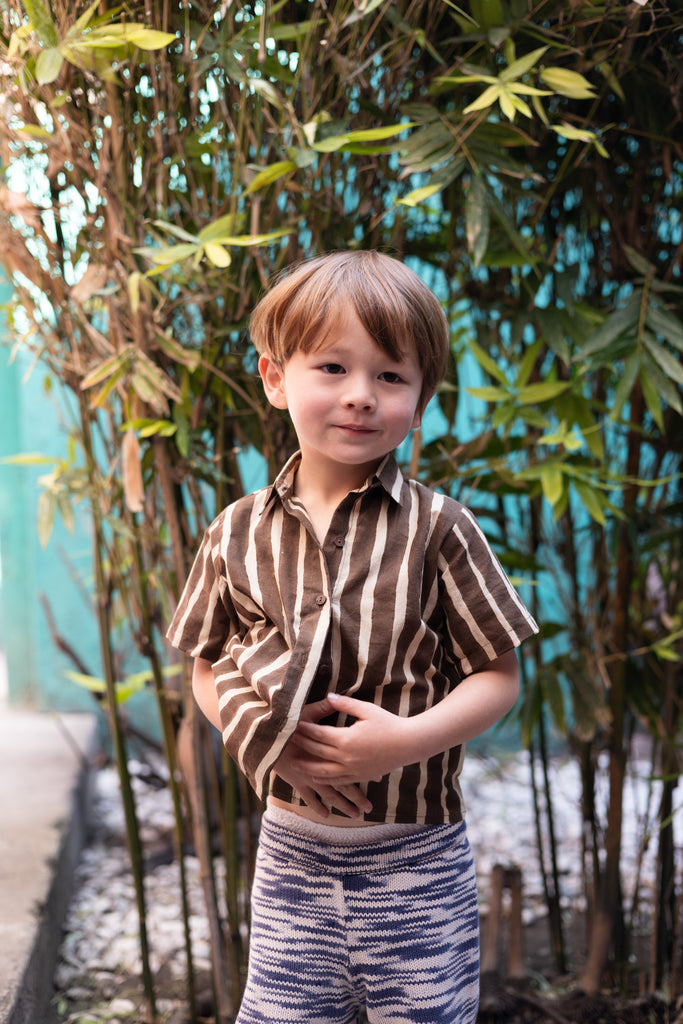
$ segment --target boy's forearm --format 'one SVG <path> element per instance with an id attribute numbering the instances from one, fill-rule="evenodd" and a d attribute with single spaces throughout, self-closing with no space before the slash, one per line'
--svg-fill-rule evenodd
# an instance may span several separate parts
<path id="1" fill-rule="evenodd" d="M 519 691 L 519 672 L 515 652 L 510 651 L 494 661 L 485 669 L 462 680 L 454 690 L 434 707 L 410 717 L 403 717 L 368 702 L 331 693 L 325 698 L 331 711 L 340 712 L 356 720 L 351 726 L 344 728 L 301 722 L 291 742 L 300 749 L 302 762 L 306 764 L 311 778 L 342 784 L 376 780 L 395 769 L 428 760 L 479 735 L 500 719 L 514 704 Z"/>
<path id="2" fill-rule="evenodd" d="M 422 761 L 451 748 L 467 742 L 482 734 L 498 721 L 515 705 L 519 692 L 519 670 L 515 651 L 510 651 L 493 662 L 485 669 L 466 678 L 437 705 L 407 721 L 411 729 L 411 759 L 415 753 L 414 762 Z"/>
<path id="3" fill-rule="evenodd" d="M 217 692 L 215 686 L 212 664 L 208 660 L 197 658 L 194 661 L 192 683 L 194 697 L 198 705 L 211 724 L 221 731 L 220 717 Z"/>

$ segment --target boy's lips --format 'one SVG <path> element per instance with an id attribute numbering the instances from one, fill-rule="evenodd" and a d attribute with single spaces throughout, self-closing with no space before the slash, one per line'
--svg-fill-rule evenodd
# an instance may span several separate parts
<path id="1" fill-rule="evenodd" d="M 338 424 L 338 428 L 342 430 L 358 434 L 369 434 L 375 432 L 375 429 L 363 424 L 347 423 Z"/>

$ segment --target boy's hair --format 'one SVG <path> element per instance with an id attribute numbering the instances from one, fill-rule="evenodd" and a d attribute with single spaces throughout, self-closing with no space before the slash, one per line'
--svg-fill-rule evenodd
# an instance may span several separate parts
<path id="1" fill-rule="evenodd" d="M 296 351 L 309 352 L 323 344 L 330 329 L 350 302 L 359 319 L 372 338 L 393 360 L 399 360 L 413 348 L 424 376 L 419 408 L 423 408 L 446 373 L 449 348 L 449 330 L 444 314 L 436 297 L 414 272 L 398 260 L 375 251 L 339 251 L 307 260 L 279 278 L 254 309 L 250 324 L 250 335 L 259 354 L 266 354 L 282 367 Z"/>

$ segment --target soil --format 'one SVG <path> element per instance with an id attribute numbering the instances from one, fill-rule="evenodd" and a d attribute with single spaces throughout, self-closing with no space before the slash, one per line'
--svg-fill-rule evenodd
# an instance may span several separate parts
<path id="1" fill-rule="evenodd" d="M 642 980 L 635 971 L 631 984 L 634 991 L 628 995 L 619 994 L 616 990 L 589 996 L 580 991 L 577 980 L 585 962 L 585 923 L 581 917 L 570 921 L 567 928 L 568 972 L 562 976 L 555 968 L 547 919 L 538 920 L 524 928 L 523 944 L 524 978 L 505 977 L 504 948 L 501 948 L 501 969 L 482 975 L 480 1006 L 477 1024 L 683 1024 L 683 994 L 673 1002 L 656 993 L 637 993 Z M 485 921 L 482 925 L 482 936 L 485 942 Z"/>

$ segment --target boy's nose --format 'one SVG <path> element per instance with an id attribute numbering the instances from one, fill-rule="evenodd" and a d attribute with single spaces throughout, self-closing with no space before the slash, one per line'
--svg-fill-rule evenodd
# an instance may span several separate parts
<path id="1" fill-rule="evenodd" d="M 358 386 L 348 389 L 344 397 L 344 403 L 348 408 L 370 409 L 374 408 L 376 401 L 371 388 Z"/>

